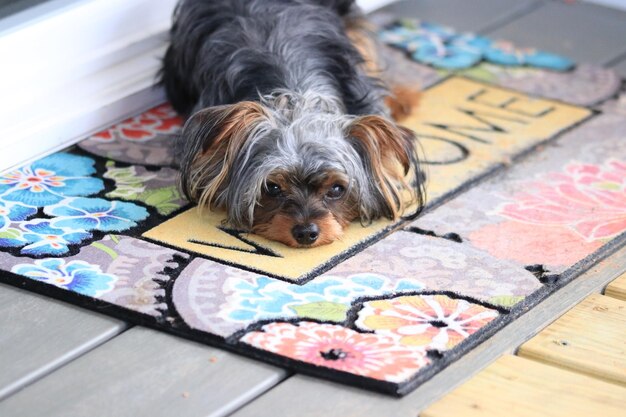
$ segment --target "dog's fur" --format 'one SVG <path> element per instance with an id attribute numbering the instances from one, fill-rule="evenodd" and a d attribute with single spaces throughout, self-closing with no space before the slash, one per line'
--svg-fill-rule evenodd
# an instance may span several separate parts
<path id="1" fill-rule="evenodd" d="M 365 72 L 364 59 L 345 32 L 355 13 L 354 0 L 182 0 L 175 13 L 170 46 L 165 56 L 161 78 L 173 107 L 188 118 L 176 146 L 181 173 L 181 187 L 186 196 L 203 208 L 225 209 L 231 225 L 295 247 L 308 247 L 329 243 L 339 238 L 348 224 L 357 218 L 364 224 L 381 217 L 398 218 L 410 201 L 422 206 L 423 198 L 414 133 L 390 120 L 384 100 L 388 93 L 381 82 Z"/>

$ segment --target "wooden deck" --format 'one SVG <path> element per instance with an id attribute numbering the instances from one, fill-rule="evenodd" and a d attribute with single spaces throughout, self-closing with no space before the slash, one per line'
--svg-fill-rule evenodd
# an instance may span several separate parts
<path id="1" fill-rule="evenodd" d="M 297 374 L 226 352 L 130 324 L 0 284 L 0 416 L 227 416 L 407 416 L 534 416 L 623 415 L 626 408 L 626 274 L 626 248 L 623 248 L 559 291 L 402 400 Z M 393 5 L 388 10 L 405 17 L 413 16 L 561 53 L 579 61 L 614 67 L 626 78 L 626 13 L 587 4 L 569 4 L 554 0 L 414 0 Z"/>

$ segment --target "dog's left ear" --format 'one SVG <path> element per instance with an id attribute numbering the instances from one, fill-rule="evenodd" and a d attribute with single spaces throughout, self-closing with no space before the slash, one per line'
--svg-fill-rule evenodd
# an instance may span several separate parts
<path id="1" fill-rule="evenodd" d="M 206 108 L 195 113 L 185 124 L 177 145 L 179 162 L 181 174 L 180 179 L 181 190 L 189 200 L 197 202 L 200 208 L 220 208 L 225 206 L 225 191 L 234 165 L 237 157 L 243 154 L 242 150 L 262 123 L 268 121 L 268 116 L 264 108 L 256 102 L 240 102 L 235 104 Z"/>
<path id="2" fill-rule="evenodd" d="M 417 154 L 417 140 L 414 133 L 409 129 L 398 125 L 383 117 L 375 115 L 369 115 L 357 118 L 351 123 L 348 129 L 348 136 L 359 153 L 370 178 L 374 179 L 373 190 L 375 197 L 375 207 L 360 207 L 361 215 L 367 220 L 382 216 L 393 219 L 400 218 L 408 204 L 417 203 L 417 209 L 414 216 L 418 214 L 424 204 L 424 195 L 423 180 L 419 165 Z"/>

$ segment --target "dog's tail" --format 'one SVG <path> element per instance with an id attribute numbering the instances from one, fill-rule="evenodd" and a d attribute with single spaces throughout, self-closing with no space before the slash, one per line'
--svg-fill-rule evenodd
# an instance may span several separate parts
<path id="1" fill-rule="evenodd" d="M 316 4 L 321 6 L 328 7 L 334 10 L 341 16 L 347 15 L 352 11 L 355 6 L 357 0 L 305 0 L 307 3 Z"/>

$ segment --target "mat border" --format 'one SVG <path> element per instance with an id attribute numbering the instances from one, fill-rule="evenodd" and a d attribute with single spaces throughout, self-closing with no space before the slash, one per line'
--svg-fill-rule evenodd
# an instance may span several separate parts
<path id="1" fill-rule="evenodd" d="M 195 329 L 178 320 L 170 321 L 166 318 L 178 315 L 175 310 L 169 310 L 163 315 L 156 317 L 125 308 L 112 303 L 66 290 L 0 269 L 0 282 L 18 288 L 24 289 L 119 319 L 185 338 L 194 341 L 214 346 L 301 373 L 350 385 L 401 397 L 411 392 L 516 319 L 535 307 L 554 293 L 624 246 L 626 242 L 626 231 L 608 242 L 596 251 L 562 272 L 554 283 L 545 284 L 512 307 L 508 313 L 502 314 L 476 333 L 452 349 L 441 353 L 437 358 L 431 358 L 432 363 L 419 370 L 414 376 L 401 383 L 392 383 L 359 376 L 349 373 L 330 369 L 291 359 L 236 342 L 230 341 L 226 338 Z M 614 96 L 593 105 L 582 106 L 541 97 L 543 99 L 589 110 L 591 115 L 556 133 L 551 137 L 511 156 L 511 161 L 517 162 L 533 154 L 538 148 L 557 140 L 565 134 L 604 112 L 594 107 L 606 102 L 624 92 L 621 88 Z M 432 201 L 426 206 L 424 212 L 432 210 L 488 179 L 508 170 L 512 164 L 495 163 L 492 167 Z M 409 220 L 397 222 L 375 234 L 358 250 L 350 250 L 342 253 L 343 257 L 327 270 L 382 239 L 390 233 L 405 226 Z M 211 258 L 176 248 L 171 249 L 189 255 L 184 261 L 175 259 L 176 255 L 171 258 L 178 263 L 178 273 L 195 258 L 207 259 Z M 457 75 L 449 75 L 428 87 L 434 86 L 452 77 L 466 78 L 477 83 L 525 94 L 516 90 Z M 97 162 L 108 159 L 80 149 L 79 154 L 87 155 Z M 171 289 L 179 275 L 175 274 L 165 285 L 171 288 L 165 293 L 171 294 Z M 187 205 L 167 216 L 157 215 L 162 219 L 168 219 L 191 206 Z M 127 236 L 136 239 L 155 243 L 141 236 Z M 356 300 L 352 303 L 351 310 L 360 301 Z M 159 246 L 170 247 L 160 242 L 156 242 Z M 114 161 L 123 165 L 138 165 L 126 163 Z M 274 319 L 270 322 L 290 321 Z M 107 192 L 110 188 L 106 187 L 101 193 Z M 444 290 L 429 293 L 445 293 Z M 298 321 L 317 321 L 311 319 Z M 289 282 L 300 284 L 304 282 Z M 402 293 L 398 295 L 411 295 Z"/>

